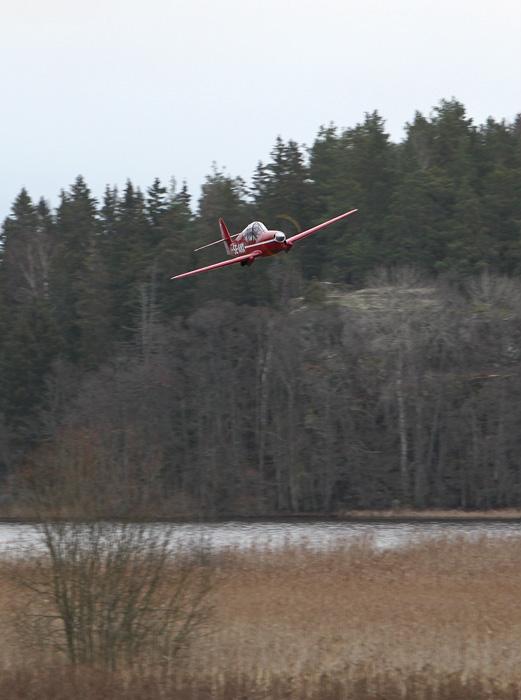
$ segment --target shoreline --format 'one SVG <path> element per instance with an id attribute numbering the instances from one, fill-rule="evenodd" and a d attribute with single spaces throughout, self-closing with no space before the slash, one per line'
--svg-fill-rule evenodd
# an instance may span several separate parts
<path id="1" fill-rule="evenodd" d="M 118 522 L 133 522 L 140 523 L 161 522 L 175 524 L 199 523 L 204 524 L 235 522 L 251 523 L 256 522 L 331 522 L 362 523 L 366 522 L 387 523 L 480 522 L 521 522 L 521 509 L 474 510 L 470 511 L 436 509 L 417 510 L 411 509 L 389 510 L 357 510 L 332 513 L 293 513 L 285 512 L 273 514 L 256 514 L 234 513 L 201 515 L 196 513 L 190 514 L 174 514 L 170 515 L 146 513 L 140 513 L 125 516 L 109 514 L 94 518 L 75 514 L 50 514 L 46 519 L 25 513 L 0 514 L 0 524 L 36 524 L 49 521 L 81 521 L 104 520 Z"/>

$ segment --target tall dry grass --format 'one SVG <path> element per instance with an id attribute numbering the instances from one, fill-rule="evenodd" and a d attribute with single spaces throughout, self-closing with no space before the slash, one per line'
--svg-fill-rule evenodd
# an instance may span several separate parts
<path id="1" fill-rule="evenodd" d="M 467 540 L 422 542 L 397 551 L 377 552 L 368 541 L 328 553 L 296 548 L 275 552 L 232 553 L 220 557 L 220 584 L 215 594 L 216 631 L 212 638 L 200 643 L 191 663 L 194 676 L 210 668 L 218 672 L 239 670 L 247 675 L 275 674 L 317 682 L 323 674 L 351 683 L 356 677 L 375 678 L 385 673 L 403 676 L 421 673 L 439 679 L 455 676 L 493 679 L 497 684 L 521 684 L 521 540 L 497 541 L 483 539 L 472 543 Z"/>
<path id="2" fill-rule="evenodd" d="M 9 623 L 16 606 L 25 604 L 5 565 L 0 581 L 0 616 L 3 630 L 0 657 L 5 670 L 0 679 L 0 697 L 49 698 L 73 697 L 59 694 L 74 683 L 74 697 L 87 698 L 211 698 L 226 700 L 233 698 L 316 698 L 320 700 L 386 698 L 472 699 L 521 697 L 521 540 L 427 540 L 399 550 L 377 552 L 369 540 L 332 551 L 319 552 L 303 547 L 272 551 L 254 549 L 216 554 L 212 560 L 216 583 L 212 594 L 214 615 L 209 622 L 209 633 L 192 643 L 175 672 L 167 677 L 143 670 L 137 679 L 124 675 L 107 675 L 93 669 L 80 669 L 73 675 L 66 668 L 54 669 L 59 660 L 24 652 Z M 36 686 L 40 695 L 30 695 Z"/>
<path id="3" fill-rule="evenodd" d="M 270 700 L 370 700 L 500 700 L 517 700 L 519 694 L 517 688 L 481 679 L 452 676 L 440 679 L 434 687 L 432 676 L 428 673 L 410 674 L 406 677 L 395 674 L 382 674 L 369 680 L 361 674 L 350 681 L 325 675 L 313 683 L 305 678 L 294 679 L 287 676 L 272 676 L 268 679 L 250 677 L 239 674 L 222 674 L 217 680 L 212 678 L 182 679 L 169 678 L 166 682 L 155 676 L 110 674 L 89 667 L 72 672 L 68 669 L 52 669 L 8 671 L 0 676 L 0 697 L 12 700 Z"/>

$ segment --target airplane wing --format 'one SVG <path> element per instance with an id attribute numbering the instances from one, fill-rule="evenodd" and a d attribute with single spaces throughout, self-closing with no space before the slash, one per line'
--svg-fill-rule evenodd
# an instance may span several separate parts
<path id="1" fill-rule="evenodd" d="M 194 275 L 222 267 L 245 261 L 253 262 L 255 258 L 263 254 L 258 249 L 250 253 L 219 262 L 205 267 L 196 269 L 182 274 L 171 277 L 171 279 L 178 279 Z"/>
<path id="2" fill-rule="evenodd" d="M 354 213 L 358 211 L 358 209 L 353 209 L 334 218 L 324 222 L 316 226 L 295 235 L 287 239 L 287 243 L 292 244 L 299 240 L 304 238 L 334 223 L 341 220 Z"/>

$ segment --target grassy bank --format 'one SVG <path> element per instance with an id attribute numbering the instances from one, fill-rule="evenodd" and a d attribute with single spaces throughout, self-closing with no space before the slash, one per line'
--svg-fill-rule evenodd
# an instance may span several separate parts
<path id="1" fill-rule="evenodd" d="M 490 521 L 521 522 L 521 509 L 511 508 L 480 510 L 442 509 L 424 509 L 404 508 L 373 510 L 346 510 L 330 512 L 262 512 L 256 513 L 232 512 L 215 515 L 203 515 L 199 512 L 173 508 L 155 509 L 150 508 L 132 512 L 131 516 L 123 516 L 119 513 L 108 511 L 102 513 L 103 519 L 118 521 L 187 523 L 243 521 L 290 521 L 294 520 L 325 521 L 329 520 L 362 522 L 367 521 L 388 521 L 392 522 L 423 521 L 429 522 L 438 521 Z M 83 521 L 92 519 L 88 512 L 74 508 L 44 509 L 37 513 L 34 507 L 13 505 L 0 507 L 0 523 L 36 523 L 45 520 L 68 521 Z"/>
<path id="2" fill-rule="evenodd" d="M 369 539 L 333 552 L 314 552 L 303 547 L 278 551 L 254 550 L 244 553 L 232 551 L 215 555 L 210 564 L 215 570 L 215 585 L 212 595 L 213 611 L 205 634 L 194 642 L 173 673 L 165 675 L 146 661 L 135 677 L 123 672 L 117 676 L 90 669 L 80 669 L 74 675 L 60 665 L 60 660 L 23 645 L 11 627 L 17 608 L 26 604 L 25 597 L 11 578 L 8 564 L 3 567 L 0 591 L 0 614 L 4 631 L 0 654 L 4 672 L 0 681 L 0 697 L 25 698 L 62 698 L 74 696 L 80 698 L 223 698 L 313 698 L 328 699 L 411 698 L 517 698 L 521 687 L 520 647 L 521 635 L 521 542 L 516 540 L 424 541 L 397 551 L 375 552 Z"/>

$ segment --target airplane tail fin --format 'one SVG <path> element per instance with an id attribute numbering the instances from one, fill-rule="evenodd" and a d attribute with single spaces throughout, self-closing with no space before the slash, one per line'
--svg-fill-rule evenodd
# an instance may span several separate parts
<path id="1" fill-rule="evenodd" d="M 219 225 L 221 233 L 221 236 L 228 254 L 230 253 L 230 246 L 232 242 L 231 236 L 225 223 L 222 217 L 219 220 Z"/>

